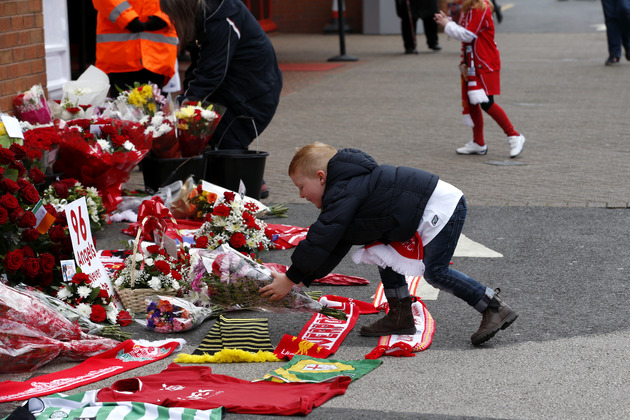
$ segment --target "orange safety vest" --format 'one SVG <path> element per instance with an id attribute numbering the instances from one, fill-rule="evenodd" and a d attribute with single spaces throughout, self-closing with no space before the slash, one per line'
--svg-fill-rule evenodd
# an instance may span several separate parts
<path id="1" fill-rule="evenodd" d="M 168 16 L 160 9 L 159 0 L 93 0 L 93 5 L 98 12 L 97 17 L 96 42 L 96 61 L 95 66 L 106 73 L 133 72 L 145 69 L 155 73 L 164 75 L 168 81 L 175 73 L 178 40 L 175 28 Z M 132 33 L 125 27 L 136 17 L 145 23 L 150 15 L 158 16 L 169 24 L 163 29 L 156 31 Z"/>

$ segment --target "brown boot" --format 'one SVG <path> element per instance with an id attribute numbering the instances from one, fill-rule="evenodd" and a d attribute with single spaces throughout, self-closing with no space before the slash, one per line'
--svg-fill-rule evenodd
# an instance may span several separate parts
<path id="1" fill-rule="evenodd" d="M 403 299 L 391 298 L 387 298 L 389 306 L 389 311 L 384 317 L 369 325 L 363 326 L 359 333 L 364 336 L 382 336 L 396 334 L 400 335 L 405 334 L 411 335 L 416 333 L 415 323 L 411 308 L 412 300 L 411 296 Z"/>
<path id="2" fill-rule="evenodd" d="M 517 319 L 518 314 L 513 310 L 498 297 L 500 290 L 498 287 L 495 291 L 495 295 L 487 307 L 482 314 L 482 320 L 479 328 L 471 337 L 472 345 L 480 345 L 491 339 L 499 330 L 508 328 Z"/>

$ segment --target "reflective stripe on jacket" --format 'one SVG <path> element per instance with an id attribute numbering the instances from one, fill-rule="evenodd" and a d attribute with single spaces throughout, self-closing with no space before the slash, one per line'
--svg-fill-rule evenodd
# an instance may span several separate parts
<path id="1" fill-rule="evenodd" d="M 96 67 L 107 73 L 130 72 L 146 69 L 155 73 L 164 75 L 167 80 L 174 75 L 178 41 L 177 35 L 174 26 L 166 14 L 162 12 L 159 6 L 159 0 L 93 0 L 93 5 L 98 12 L 97 16 L 96 45 Z M 125 27 L 136 17 L 145 22 L 150 15 L 156 15 L 168 23 L 162 30 L 132 33 Z"/>

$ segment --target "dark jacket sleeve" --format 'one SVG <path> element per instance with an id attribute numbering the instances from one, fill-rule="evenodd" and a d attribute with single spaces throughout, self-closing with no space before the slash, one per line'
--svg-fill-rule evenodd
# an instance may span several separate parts
<path id="1" fill-rule="evenodd" d="M 318 219 L 310 228 L 305 239 L 299 243 L 292 255 L 292 264 L 286 273 L 289 278 L 297 284 L 301 282 L 308 286 L 314 280 L 330 273 L 351 248 L 351 243 L 342 240 L 343 235 L 350 224 L 360 203 L 360 199 L 344 189 L 337 189 L 329 194 L 325 194 L 324 203 L 328 202 Z"/>

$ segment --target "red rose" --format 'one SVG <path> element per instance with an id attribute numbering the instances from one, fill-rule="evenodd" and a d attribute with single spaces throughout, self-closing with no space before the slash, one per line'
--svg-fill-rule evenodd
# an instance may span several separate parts
<path id="1" fill-rule="evenodd" d="M 99 298 L 105 301 L 109 301 L 110 297 L 110 296 L 106 289 L 102 288 L 101 287 L 99 291 L 98 298 Z"/>
<path id="2" fill-rule="evenodd" d="M 215 206 L 213 210 L 212 214 L 217 216 L 228 217 L 230 214 L 230 208 L 223 204 L 218 204 L 220 205 Z"/>
<path id="3" fill-rule="evenodd" d="M 21 268 L 24 261 L 23 251 L 21 249 L 17 249 L 7 253 L 3 261 L 4 266 L 10 273 L 14 273 Z"/>
<path id="4" fill-rule="evenodd" d="M 0 198 L 0 205 L 2 206 L 9 211 L 17 209 L 19 207 L 19 203 L 15 196 L 11 194 L 7 193 L 1 197 Z"/>
<path id="5" fill-rule="evenodd" d="M 40 236 L 39 232 L 35 229 L 29 228 L 30 229 L 25 229 L 22 233 L 22 239 L 28 243 L 36 241 L 39 237 Z"/>
<path id="6" fill-rule="evenodd" d="M 29 172 L 29 176 L 33 182 L 33 183 L 38 184 L 43 183 L 45 180 L 45 176 L 42 171 L 35 167 L 33 167 Z"/>
<path id="7" fill-rule="evenodd" d="M 14 143 L 10 146 L 9 150 L 13 152 L 16 160 L 23 160 L 26 156 L 26 152 L 24 148 L 20 145 L 16 143 Z"/>
<path id="8" fill-rule="evenodd" d="M 91 282 L 88 275 L 82 272 L 77 272 L 79 273 L 75 273 L 71 281 L 73 283 L 78 285 L 82 283 L 89 284 Z"/>
<path id="9" fill-rule="evenodd" d="M 180 281 L 178 280 L 182 280 L 183 277 L 182 276 L 179 272 L 175 271 L 172 271 L 171 274 L 174 279 Z"/>
<path id="10" fill-rule="evenodd" d="M 67 218 L 65 212 L 65 210 L 60 210 L 62 211 L 57 212 L 56 219 L 54 223 L 58 224 L 64 227 L 68 226 L 67 225 Z"/>
<path id="11" fill-rule="evenodd" d="M 36 277 L 40 271 L 40 266 L 38 258 L 26 258 L 20 270 L 26 277 L 32 279 Z"/>
<path id="12" fill-rule="evenodd" d="M 58 224 L 54 224 L 50 229 L 48 233 L 50 238 L 53 242 L 59 243 L 66 239 L 66 235 L 64 227 Z"/>
<path id="13" fill-rule="evenodd" d="M 14 161 L 15 156 L 13 152 L 7 148 L 2 147 L 1 149 L 0 147 L 0 164 L 9 164 Z"/>
<path id="14" fill-rule="evenodd" d="M 105 321 L 107 317 L 107 315 L 106 311 L 101 305 L 95 304 L 96 305 L 92 305 L 92 309 L 90 317 L 90 321 L 91 320 L 98 323 Z"/>
<path id="15" fill-rule="evenodd" d="M 118 314 L 117 319 L 117 323 L 121 326 L 126 326 L 132 323 L 132 318 L 129 312 L 127 311 L 120 311 Z"/>
<path id="16" fill-rule="evenodd" d="M 148 246 L 147 247 L 147 251 L 152 254 L 160 254 L 161 249 L 159 245 L 150 245 Z"/>
<path id="17" fill-rule="evenodd" d="M 195 247 L 196 246 L 198 248 L 206 248 L 208 244 L 208 237 L 206 236 L 202 236 L 198 238 L 197 238 Z"/>
<path id="18" fill-rule="evenodd" d="M 59 181 L 55 181 L 53 184 L 53 188 L 55 192 L 55 194 L 58 198 L 63 199 L 68 198 L 69 194 L 68 190 L 68 186 L 63 182 Z"/>
<path id="19" fill-rule="evenodd" d="M 49 203 L 48 203 L 44 205 L 44 207 L 48 213 L 52 216 L 56 218 L 57 214 L 57 212 L 53 205 Z"/>
<path id="20" fill-rule="evenodd" d="M 36 204 L 39 200 L 40 198 L 39 193 L 35 187 L 31 184 L 30 183 L 24 187 L 20 190 L 20 195 L 24 201 L 30 204 Z"/>
<path id="21" fill-rule="evenodd" d="M 8 220 L 8 214 L 7 210 L 3 207 L 0 207 L 0 225 L 5 225 Z"/>
<path id="22" fill-rule="evenodd" d="M 4 167 L 0 167 L 0 177 L 1 179 L 4 175 L 5 168 Z"/>
<path id="23" fill-rule="evenodd" d="M 17 223 L 18 227 L 23 228 L 33 228 L 37 222 L 37 220 L 34 214 L 30 211 L 24 211 L 24 212 L 20 214 L 17 218 Z"/>
<path id="24" fill-rule="evenodd" d="M 73 178 L 66 178 L 60 181 L 61 182 L 67 186 L 69 188 L 74 187 L 78 182 L 79 181 Z"/>
<path id="25" fill-rule="evenodd" d="M 53 270 L 55 266 L 55 259 L 53 255 L 49 253 L 42 253 L 39 258 L 40 267 L 44 273 L 51 273 Z"/>
<path id="26" fill-rule="evenodd" d="M 16 209 L 9 211 L 9 218 L 12 223 L 17 223 L 17 221 L 19 217 L 25 211 L 20 207 L 16 208 Z"/>
<path id="27" fill-rule="evenodd" d="M 18 191 L 20 188 L 18 184 L 16 182 L 9 178 L 5 178 L 0 181 L 0 189 L 1 189 L 10 193 L 14 193 Z"/>
<path id="28" fill-rule="evenodd" d="M 236 249 L 243 247 L 246 243 L 246 238 L 244 234 L 240 232 L 235 232 L 232 236 L 229 241 L 230 245 L 232 246 Z"/>
<path id="29" fill-rule="evenodd" d="M 35 257 L 35 253 L 31 247 L 27 245 L 22 247 L 24 258 L 31 258 Z"/>
<path id="30" fill-rule="evenodd" d="M 170 273 L 171 269 L 169 264 L 166 261 L 162 260 L 159 260 L 155 261 L 155 267 L 159 270 L 166 275 Z"/>
<path id="31" fill-rule="evenodd" d="M 230 191 L 225 191 L 224 193 L 224 197 L 226 202 L 230 203 L 234 200 L 236 195 L 234 192 Z"/>

